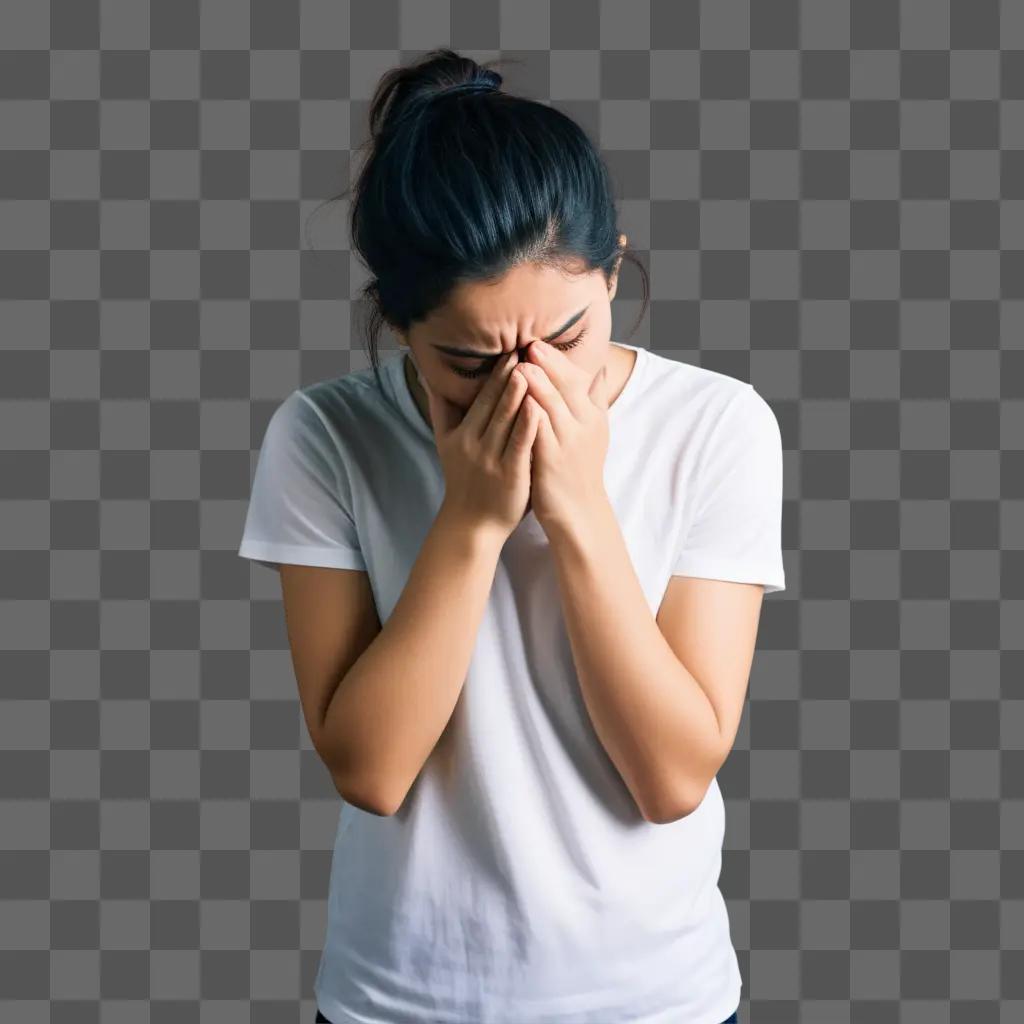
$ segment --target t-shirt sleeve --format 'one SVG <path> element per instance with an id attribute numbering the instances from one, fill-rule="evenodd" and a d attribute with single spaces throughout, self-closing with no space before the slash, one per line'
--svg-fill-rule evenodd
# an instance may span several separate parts
<path id="1" fill-rule="evenodd" d="M 780 428 L 770 404 L 751 386 L 745 383 L 742 391 L 727 407 L 711 435 L 710 446 L 698 477 L 699 492 L 695 514 L 674 555 L 672 574 L 763 584 L 765 594 L 786 589 L 781 540 L 781 523 L 783 488 L 783 452 Z"/>
<path id="2" fill-rule="evenodd" d="M 353 518 L 346 505 L 343 469 L 338 444 L 312 400 L 296 389 L 276 408 L 269 421 L 260 449 L 238 555 L 274 569 L 282 563 L 356 569 L 366 569 Z"/>

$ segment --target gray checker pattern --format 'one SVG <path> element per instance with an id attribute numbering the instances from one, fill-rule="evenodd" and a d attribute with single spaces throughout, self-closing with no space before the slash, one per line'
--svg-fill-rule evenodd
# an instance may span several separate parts
<path id="1" fill-rule="evenodd" d="M 338 798 L 304 731 L 274 574 L 236 556 L 256 453 L 270 412 L 294 386 L 367 366 L 353 302 L 364 271 L 347 249 L 346 204 L 322 206 L 346 185 L 374 84 L 385 69 L 444 43 L 482 60 L 506 55 L 505 86 L 560 105 L 595 135 L 614 173 L 624 229 L 651 269 L 652 305 L 633 342 L 751 381 L 774 407 L 784 434 L 786 591 L 765 602 L 747 709 L 735 749 L 720 775 L 728 819 L 722 878 L 744 981 L 740 1019 L 755 1024 L 1004 1024 L 1024 1020 L 1024 10 L 1021 0 L 476 1 L 2 0 L 0 15 L 0 1017 L 4 1024 L 262 1024 L 311 1021 Z M 612 337 L 625 337 L 640 308 L 639 277 L 624 265 Z"/>

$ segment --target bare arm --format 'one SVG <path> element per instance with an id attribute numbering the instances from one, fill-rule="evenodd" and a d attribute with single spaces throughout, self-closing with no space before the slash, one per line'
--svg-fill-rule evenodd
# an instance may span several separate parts
<path id="1" fill-rule="evenodd" d="M 358 795 L 352 794 L 337 768 L 337 754 L 324 745 L 323 722 L 327 708 L 342 679 L 381 629 L 367 570 L 281 563 L 279 568 L 285 619 L 302 712 L 315 750 L 329 771 L 335 788 L 349 802 L 371 812 Z"/>
<path id="2" fill-rule="evenodd" d="M 386 817 L 398 809 L 446 727 L 460 695 L 502 547 L 529 504 L 530 456 L 538 419 L 524 403 L 525 385 L 514 350 L 497 366 L 467 412 L 429 390 L 431 420 L 445 479 L 445 496 L 392 613 L 382 629 L 376 615 L 366 573 L 281 566 L 289 633 L 305 712 L 315 746 L 342 796 L 350 803 Z"/>
<path id="3" fill-rule="evenodd" d="M 472 651 L 505 536 L 472 524 L 442 504 L 392 614 L 335 685 L 322 689 L 322 707 L 311 731 L 318 751 L 330 769 L 336 784 L 346 801 L 386 816 L 397 810 L 450 719 L 465 680 Z M 329 632 L 333 627 L 321 621 L 315 629 Z M 313 631 L 304 625 L 301 630 L 308 636 Z"/>
<path id="4" fill-rule="evenodd" d="M 666 824 L 687 815 L 698 805 L 726 754 L 716 709 L 701 684 L 681 661 L 647 605 L 612 505 L 604 500 L 594 505 L 590 516 L 569 529 L 552 530 L 551 543 L 566 624 L 583 699 L 597 735 L 646 821 Z M 728 636 L 732 649 L 725 654 L 745 673 L 749 670 L 761 588 L 741 585 L 745 609 L 742 619 L 734 614 Z"/>

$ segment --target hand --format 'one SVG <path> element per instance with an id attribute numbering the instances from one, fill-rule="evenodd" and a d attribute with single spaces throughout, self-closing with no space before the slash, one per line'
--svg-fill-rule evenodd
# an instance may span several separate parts
<path id="1" fill-rule="evenodd" d="M 518 351 L 514 350 L 498 361 L 466 413 L 442 396 L 434 393 L 421 377 L 427 396 L 431 423 L 445 478 L 444 508 L 475 528 L 480 527 L 496 531 L 504 542 L 528 511 L 531 487 L 530 460 L 539 419 L 537 411 L 524 405 L 527 389 L 521 375 L 513 372 L 518 362 Z"/>
<path id="2" fill-rule="evenodd" d="M 554 347 L 536 340 L 529 347 L 527 362 L 520 363 L 515 372 L 526 376 L 528 387 L 524 408 L 535 406 L 539 415 L 531 469 L 531 500 L 535 516 L 546 532 L 578 522 L 596 502 L 608 499 L 604 483 L 604 465 L 609 442 L 607 370 L 605 366 L 592 378 Z"/>

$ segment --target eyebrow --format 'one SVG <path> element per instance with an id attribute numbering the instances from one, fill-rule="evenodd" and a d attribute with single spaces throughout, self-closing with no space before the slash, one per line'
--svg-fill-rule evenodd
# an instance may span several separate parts
<path id="1" fill-rule="evenodd" d="M 440 351 L 453 356 L 467 358 L 496 358 L 501 356 L 505 353 L 482 352 L 478 350 L 451 346 L 440 344 L 433 344 Z M 589 307 L 589 303 L 569 318 L 560 328 L 551 334 L 541 339 L 545 342 L 550 342 L 568 330 L 582 317 Z"/>

